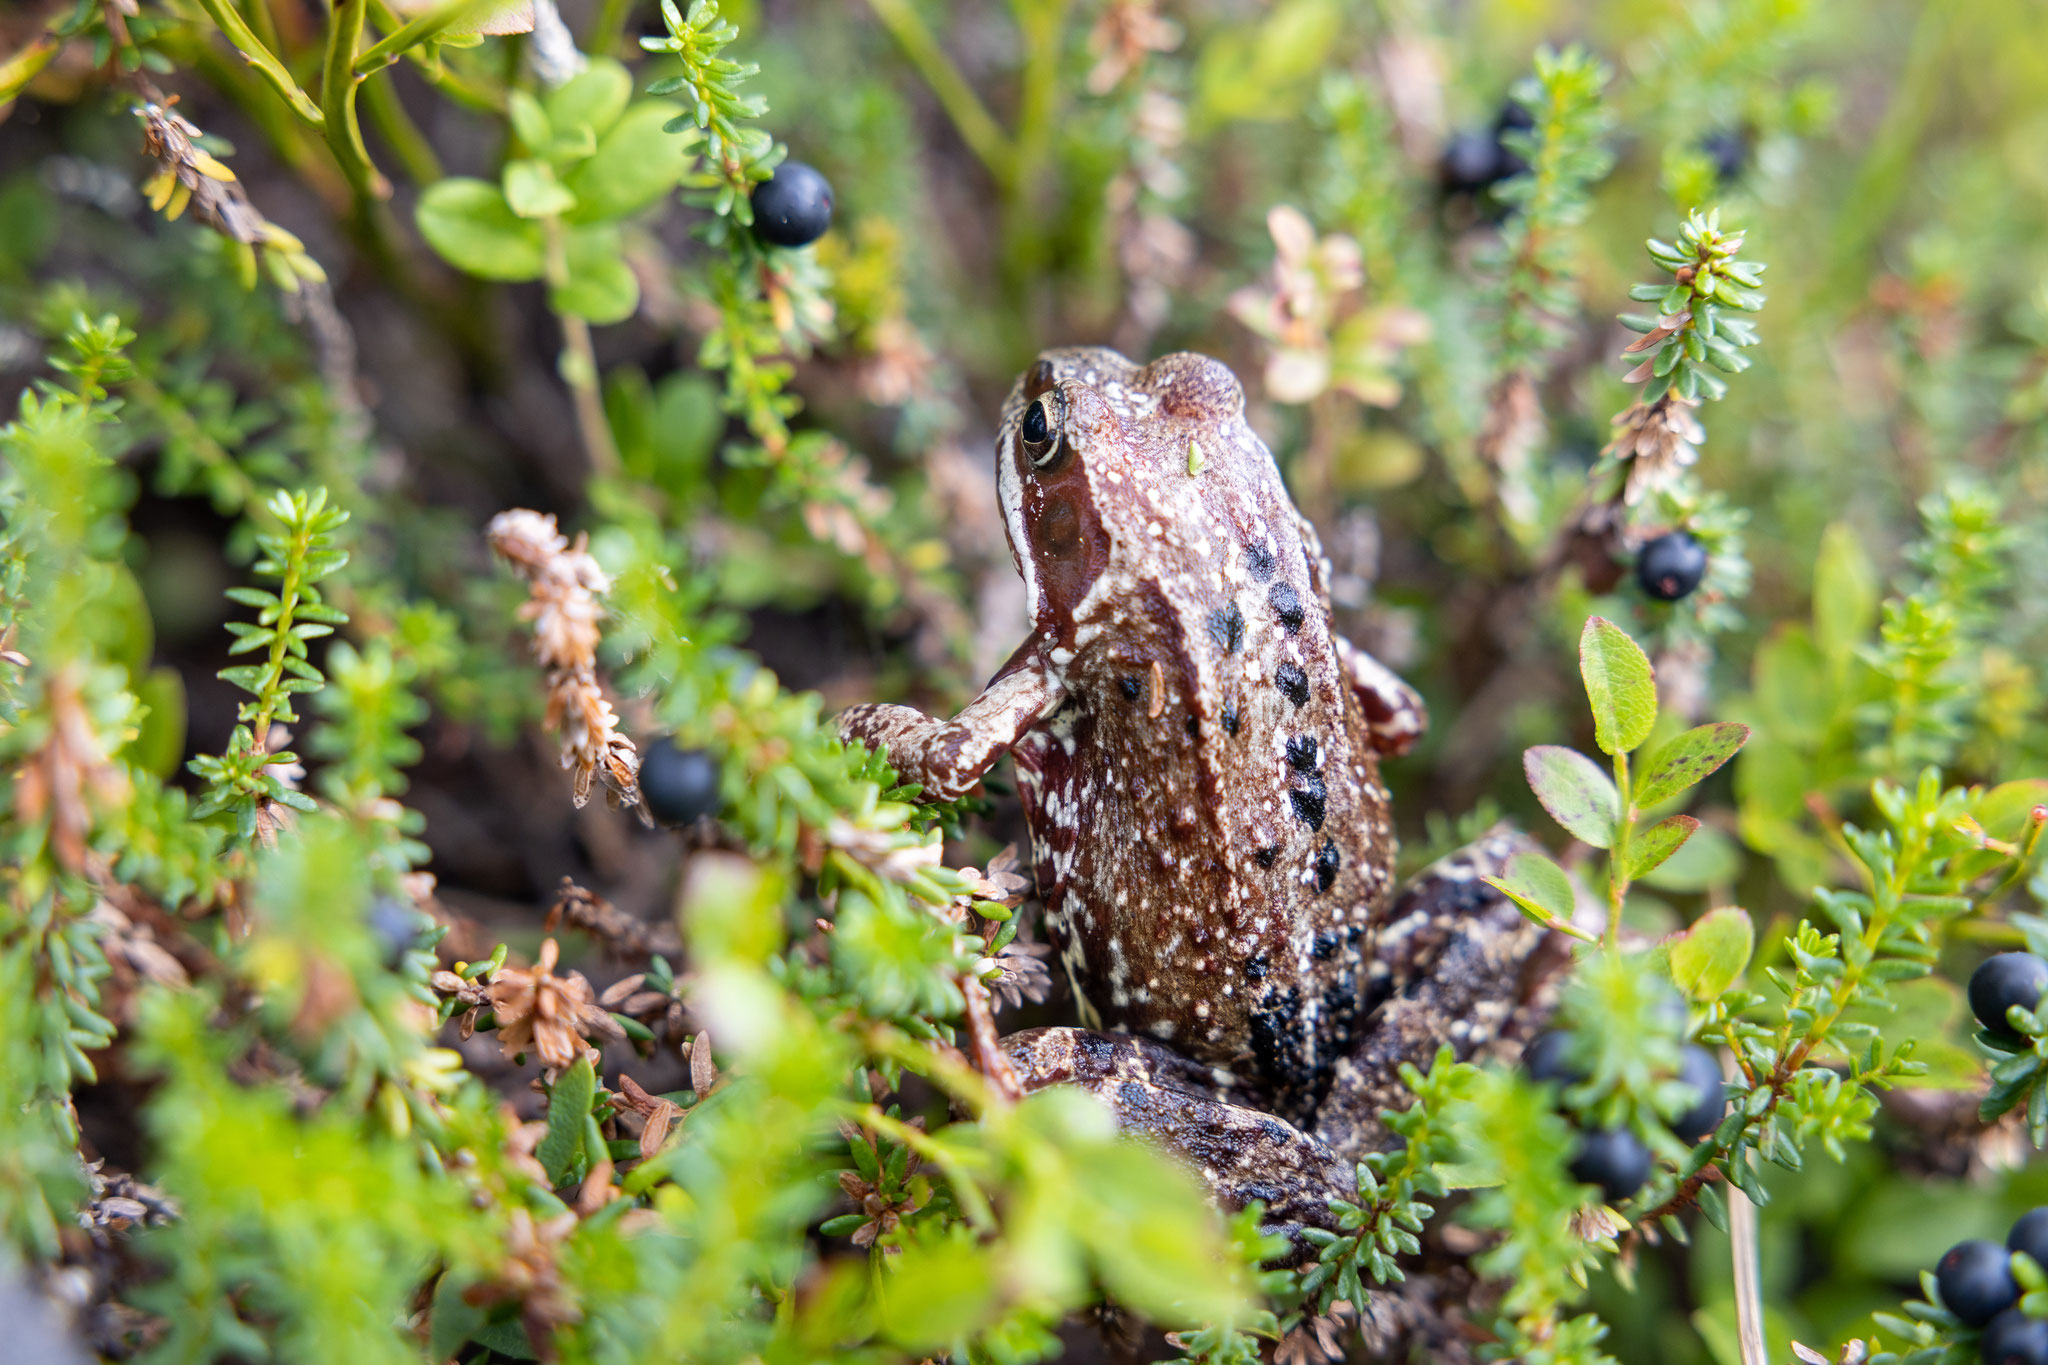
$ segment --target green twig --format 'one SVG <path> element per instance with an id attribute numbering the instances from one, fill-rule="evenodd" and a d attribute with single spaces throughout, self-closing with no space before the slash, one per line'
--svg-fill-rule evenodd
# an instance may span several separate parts
<path id="1" fill-rule="evenodd" d="M 366 75 L 398 60 L 407 52 L 436 38 L 450 27 L 492 7 L 498 0 L 447 0 L 443 4 L 405 23 L 365 50 L 353 60 L 353 70 L 359 76 Z"/>
<path id="2" fill-rule="evenodd" d="M 564 334 L 564 354 L 559 369 L 571 392 L 579 432 L 593 471 L 603 477 L 615 477 L 621 468 L 620 457 L 604 410 L 593 343 L 587 320 L 570 312 L 557 310 Z M 567 285 L 566 235 L 559 218 L 551 215 L 542 220 L 545 237 L 545 273 L 551 291 Z"/>
<path id="3" fill-rule="evenodd" d="M 323 125 L 326 117 L 322 108 L 296 82 L 278 57 L 261 41 L 229 0 L 197 0 L 201 6 L 249 64 L 270 83 L 301 117 L 316 125 Z M 340 24 L 339 8 L 335 18 L 336 27 Z"/>
<path id="4" fill-rule="evenodd" d="M 389 183 L 371 162 L 356 113 L 358 77 L 353 69 L 362 34 L 367 0 L 336 0 L 330 19 L 322 92 L 322 106 L 326 116 L 324 130 L 329 146 L 359 197 L 385 199 L 392 192 Z"/>

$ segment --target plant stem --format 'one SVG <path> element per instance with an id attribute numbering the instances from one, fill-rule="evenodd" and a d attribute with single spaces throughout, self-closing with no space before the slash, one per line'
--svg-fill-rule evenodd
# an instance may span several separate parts
<path id="1" fill-rule="evenodd" d="M 324 130 L 329 146 L 359 197 L 382 200 L 390 195 L 391 187 L 369 158 L 355 111 L 358 81 L 354 68 L 363 28 L 367 0 L 336 0 L 330 19 L 322 91 L 322 107 L 325 114 Z"/>
<path id="2" fill-rule="evenodd" d="M 1629 882 L 1626 870 L 1629 844 L 1636 817 L 1632 799 L 1632 789 L 1627 752 L 1617 752 L 1614 756 L 1614 773 L 1623 817 L 1618 823 L 1609 857 L 1609 910 L 1605 936 L 1606 947 L 1611 951 L 1617 949 L 1623 907 Z"/>
<path id="3" fill-rule="evenodd" d="M 571 392 L 579 431 L 591 468 L 601 477 L 612 477 L 620 471 L 620 459 L 603 406 L 593 342 L 587 320 L 570 313 L 556 310 L 564 335 L 564 352 L 559 369 Z M 565 233 L 558 217 L 544 218 L 546 280 L 552 291 L 567 285 Z"/>
<path id="4" fill-rule="evenodd" d="M 926 81 L 969 148 L 1000 184 L 1011 184 L 1015 173 L 1016 150 L 972 87 L 952 63 L 908 0 L 867 0 L 871 8 Z"/>
<path id="5" fill-rule="evenodd" d="M 228 39 L 256 69 L 300 115 L 315 125 L 322 125 L 326 119 L 322 107 L 301 89 L 277 56 L 261 42 L 229 0 L 197 0 Z M 334 22 L 339 23 L 338 11 Z"/>
<path id="6" fill-rule="evenodd" d="M 633 7 L 633 0 L 603 0 L 585 38 L 584 50 L 592 56 L 614 56 L 622 41 L 625 28 Z"/>

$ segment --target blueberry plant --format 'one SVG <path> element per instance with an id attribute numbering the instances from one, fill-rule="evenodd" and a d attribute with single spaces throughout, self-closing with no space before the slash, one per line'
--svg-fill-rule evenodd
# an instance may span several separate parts
<path id="1" fill-rule="evenodd" d="M 765 0 L 44 0 L 0 16 L 0 1286 L 11 1343 L 51 1361 L 1032 1361 L 1101 1350 L 1197 1361 L 2048 1361 L 2048 737 L 2038 660 L 2048 655 L 2048 249 L 2037 147 L 2048 87 L 2026 7 L 1741 0 L 1493 6 Z M 1386 773 L 1410 871 L 1507 820 L 1534 838 L 1494 879 L 1566 962 L 1532 1036 L 1402 1069 L 1387 1142 L 1300 1244 L 1203 1200 L 1191 1174 L 1064 1088 L 1020 1094 L 994 1039 L 1074 1017 L 1039 925 L 1031 854 L 1007 773 L 941 804 L 835 734 L 839 706 L 895 697 L 945 712 L 1000 666 L 1027 627 L 987 458 L 996 405 L 1040 348 L 1081 342 L 1222 356 L 1326 549 L 1335 622 L 1426 693 L 1433 729 Z"/>

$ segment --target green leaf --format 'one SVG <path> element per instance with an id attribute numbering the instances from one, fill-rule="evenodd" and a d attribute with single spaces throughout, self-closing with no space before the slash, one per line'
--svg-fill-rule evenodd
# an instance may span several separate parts
<path id="1" fill-rule="evenodd" d="M 624 261 L 618 231 L 609 225 L 571 229 L 566 244 L 567 281 L 550 292 L 550 303 L 557 311 L 578 316 L 595 323 L 615 323 L 633 315 L 640 297 L 637 281 Z"/>
<path id="2" fill-rule="evenodd" d="M 688 149 L 697 140 L 696 135 L 680 138 L 663 130 L 675 111 L 672 105 L 659 101 L 644 101 L 631 107 L 601 138 L 592 156 L 570 169 L 563 181 L 576 196 L 577 206 L 569 216 L 575 223 L 621 219 L 652 204 L 674 189 L 695 158 Z"/>
<path id="3" fill-rule="evenodd" d="M 1644 884 L 1657 890 L 1685 893 L 1705 892 L 1714 887 L 1731 885 L 1740 874 L 1743 866 L 1743 855 L 1736 841 L 1712 825 L 1704 825 L 1669 859 L 1643 878 Z"/>
<path id="4" fill-rule="evenodd" d="M 518 281 L 540 278 L 544 268 L 544 246 L 541 227 L 514 214 L 496 185 L 470 178 L 453 177 L 437 182 L 423 194 L 415 216 L 422 235 L 439 254 L 464 272 L 485 279 Z"/>
<path id="5" fill-rule="evenodd" d="M 442 1275 L 433 1295 L 430 1320 L 430 1358 L 437 1362 L 449 1360 L 485 1322 L 486 1313 L 483 1308 L 469 1304 L 462 1296 L 472 1283 L 450 1273 Z"/>
<path id="6" fill-rule="evenodd" d="M 569 1172 L 582 1153 L 585 1124 L 595 1092 L 595 1073 L 586 1055 L 563 1071 L 556 1082 L 550 1098 L 547 1118 L 548 1132 L 534 1151 L 553 1185 L 559 1186 L 566 1182 Z"/>
<path id="7" fill-rule="evenodd" d="M 512 213 L 523 219 L 537 219 L 564 214 L 576 207 L 576 197 L 556 179 L 552 168 L 542 161 L 531 159 L 518 159 L 507 164 L 503 175 L 504 199 Z"/>
<path id="8" fill-rule="evenodd" d="M 1699 826 L 1699 821 L 1690 815 L 1674 815 L 1636 833 L 1628 848 L 1628 877 L 1632 881 L 1651 871 L 1678 850 Z"/>
<path id="9" fill-rule="evenodd" d="M 554 131 L 541 104 L 530 92 L 515 88 L 507 96 L 507 109 L 515 134 L 528 152 L 537 155 L 545 153 L 553 143 Z"/>
<path id="10" fill-rule="evenodd" d="M 555 138 L 568 138 L 579 129 L 586 129 L 593 138 L 601 136 L 612 127 L 626 107 L 632 91 L 631 76 L 621 64 L 608 58 L 592 58 L 585 69 L 546 96 L 542 107 Z"/>
<path id="11" fill-rule="evenodd" d="M 1604 753 L 1613 754 L 1635 750 L 1646 739 L 1656 719 L 1657 703 L 1652 667 L 1641 649 L 1625 632 L 1602 617 L 1588 618 L 1580 644 L 1581 671 L 1596 727 L 1596 741 Z"/>
<path id="12" fill-rule="evenodd" d="M 1837 679 L 1875 627 L 1878 614 L 1879 588 L 1876 573 L 1856 531 L 1847 524 L 1836 522 L 1824 529 L 1814 572 L 1813 601 L 1814 639 Z"/>
<path id="13" fill-rule="evenodd" d="M 1509 863 L 1502 877 L 1484 877 L 1485 881 L 1513 901 L 1534 922 L 1548 928 L 1554 928 L 1588 941 L 1594 941 L 1594 937 L 1570 924 L 1576 901 L 1570 881 L 1564 870 L 1548 857 L 1536 852 L 1524 852 L 1516 855 Z"/>
<path id="14" fill-rule="evenodd" d="M 1722 907 L 1709 912 L 1669 944 L 1669 958 L 1674 981 L 1692 1000 L 1703 1003 L 1716 999 L 1730 990 L 1746 968 L 1754 949 L 1754 928 L 1747 911 L 1738 907 Z"/>
<path id="15" fill-rule="evenodd" d="M 1660 747 L 1645 766 L 1642 777 L 1633 794 L 1637 808 L 1647 810 L 1697 784 L 1728 761 L 1746 743 L 1751 733 L 1748 726 L 1732 722 L 1720 722 L 1697 727 L 1678 735 Z"/>
<path id="16" fill-rule="evenodd" d="M 1531 788 L 1546 809 L 1570 834 L 1593 847 L 1609 849 L 1621 813 L 1619 795 L 1611 778 L 1593 761 L 1571 748 L 1544 744 L 1524 751 L 1524 770 Z"/>

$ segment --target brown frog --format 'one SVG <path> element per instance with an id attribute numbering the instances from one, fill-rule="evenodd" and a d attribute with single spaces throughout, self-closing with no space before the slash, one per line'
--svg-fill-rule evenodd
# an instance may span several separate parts
<path id="1" fill-rule="evenodd" d="M 1499 835 L 1394 894 L 1395 841 L 1379 759 L 1407 751 L 1426 723 L 1418 695 L 1330 626 L 1328 566 L 1313 528 L 1294 508 L 1271 454 L 1245 421 L 1241 385 L 1220 361 L 1182 352 L 1139 367 L 1111 350 L 1075 347 L 1044 353 L 1009 395 L 998 440 L 997 475 L 1010 546 L 1030 599 L 1034 629 L 976 700 L 949 721 L 897 706 L 854 707 L 840 719 L 843 734 L 885 747 L 898 772 L 941 798 L 970 789 L 1006 751 L 1014 757 L 1048 929 L 1074 986 L 1086 1028 L 1029 1030 L 1003 1041 L 1025 1084 L 1080 1083 L 1191 1162 L 1227 1204 L 1262 1198 L 1282 1226 L 1329 1223 L 1326 1195 L 1351 1193 L 1350 1163 L 1379 1140 L 1378 1110 L 1402 1102 L 1396 1068 L 1452 1041 L 1467 1055 L 1499 1035 L 1532 989 L 1538 934 L 1476 877 L 1505 858 L 1513 840 Z"/>

